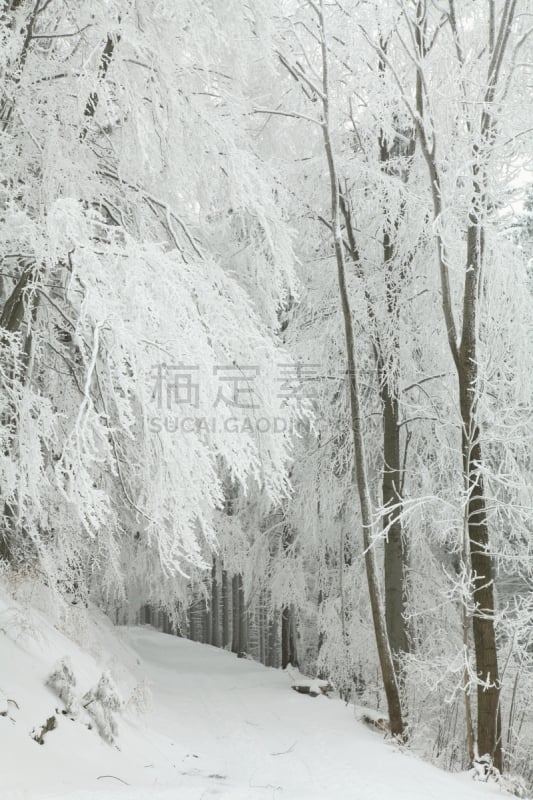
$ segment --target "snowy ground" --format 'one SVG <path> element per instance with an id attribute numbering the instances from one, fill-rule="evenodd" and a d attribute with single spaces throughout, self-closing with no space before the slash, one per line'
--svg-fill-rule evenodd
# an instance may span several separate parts
<path id="1" fill-rule="evenodd" d="M 38 612 L 25 612 L 0 597 L 0 690 L 19 705 L 9 704 L 9 716 L 0 716 L 0 799 L 27 800 L 34 798 L 81 800 L 193 800 L 216 798 L 228 800 L 387 800 L 488 800 L 500 793 L 497 787 L 474 783 L 467 775 L 449 775 L 384 742 L 381 734 L 369 730 L 355 719 L 353 709 L 335 699 L 313 698 L 290 691 L 290 676 L 219 650 L 146 629 L 114 629 L 98 614 L 78 639 L 83 642 L 83 649 L 50 625 Z M 110 669 L 126 700 L 135 686 L 147 679 L 152 693 L 151 709 L 142 716 L 130 706 L 120 720 L 119 748 L 110 746 L 79 722 L 60 716 L 58 728 L 47 734 L 43 747 L 31 739 L 29 732 L 62 705 L 43 683 L 53 664 L 66 654 L 71 659 L 81 693 L 94 683 L 104 666 Z"/>

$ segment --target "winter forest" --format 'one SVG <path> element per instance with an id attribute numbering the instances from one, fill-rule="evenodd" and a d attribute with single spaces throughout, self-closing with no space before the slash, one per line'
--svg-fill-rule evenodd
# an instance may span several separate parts
<path id="1" fill-rule="evenodd" d="M 453 772 L 469 772 L 456 797 L 507 790 L 524 797 L 533 790 L 533 8 L 532 0 L 3 0 L 0 7 L 0 622 L 0 728 L 3 759 L 17 727 L 7 650 L 40 638 L 35 613 L 82 647 L 92 620 L 108 618 L 108 638 L 131 629 L 213 659 L 264 675 L 290 674 L 285 699 L 320 720 L 336 700 L 354 730 L 364 715 L 373 747 Z M 103 711 L 95 726 L 112 743 L 121 705 L 107 672 L 77 717 L 97 698 Z M 50 714 L 60 701 L 73 710 L 66 646 L 48 654 L 62 669 L 48 677 Z M 247 788 L 242 797 L 316 797 L 282 790 L 278 778 L 273 794 Z M 39 758 L 60 734 L 44 726 Z M 356 769 L 358 741 L 344 743 Z M 339 790 L 330 797 L 371 797 Z M 180 658 L 171 667 L 180 686 Z M 225 649 L 219 653 L 181 639 Z"/>

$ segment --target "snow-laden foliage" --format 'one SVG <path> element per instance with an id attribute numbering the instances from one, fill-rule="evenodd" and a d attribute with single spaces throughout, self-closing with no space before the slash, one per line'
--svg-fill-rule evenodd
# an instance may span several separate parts
<path id="1" fill-rule="evenodd" d="M 221 477 L 228 473 L 243 486 L 254 482 L 274 501 L 286 494 L 290 436 L 273 430 L 273 421 L 282 417 L 289 429 L 298 412 L 277 395 L 276 370 L 292 358 L 275 343 L 278 314 L 296 290 L 291 234 L 276 196 L 276 188 L 247 131 L 244 89 L 253 78 L 238 63 L 255 39 L 249 19 L 218 17 L 216 7 L 192 2 L 179 10 L 161 3 L 85 3 L 18 5 L 3 17 L 2 129 L 1 133 L 3 292 L 1 473 L 7 549 L 17 561 L 35 560 L 48 576 L 73 595 L 85 595 L 95 580 L 103 593 L 121 594 L 134 575 L 147 583 L 204 563 L 200 545 L 215 542 L 212 513 L 222 502 Z M 226 27 L 225 39 L 245 42 L 229 54 L 219 34 L 219 25 Z M 234 404 L 239 390 L 248 402 Z M 186 418 L 186 436 L 177 418 Z"/>

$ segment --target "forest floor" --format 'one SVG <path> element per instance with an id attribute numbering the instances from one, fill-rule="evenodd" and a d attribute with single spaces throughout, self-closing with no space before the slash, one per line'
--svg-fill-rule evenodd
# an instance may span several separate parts
<path id="1" fill-rule="evenodd" d="M 475 782 L 466 774 L 448 774 L 399 749 L 357 720 L 354 708 L 335 698 L 314 698 L 291 691 L 291 676 L 217 649 L 144 628 L 113 628 L 102 614 L 80 612 L 68 637 L 51 623 L 49 614 L 17 604 L 0 592 L 0 714 L 3 707 L 8 713 L 0 718 L 0 796 L 2 800 L 59 799 L 82 800 L 312 800 L 480 800 L 502 795 L 498 787 Z M 80 719 L 73 720 L 56 711 L 62 703 L 44 684 L 54 664 L 68 655 L 81 697 L 106 667 L 128 703 L 118 718 L 119 733 L 115 747 L 106 743 Z M 58 726 L 46 734 L 41 746 L 28 735 L 55 714 Z"/>

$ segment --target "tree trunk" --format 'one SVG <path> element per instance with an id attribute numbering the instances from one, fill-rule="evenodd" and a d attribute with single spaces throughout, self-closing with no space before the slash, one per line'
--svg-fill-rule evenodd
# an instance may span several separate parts
<path id="1" fill-rule="evenodd" d="M 476 405 L 478 387 L 477 334 L 476 318 L 479 270 L 483 253 L 483 231 L 478 225 L 470 225 L 467 238 L 467 270 L 465 278 L 462 334 L 458 363 L 458 374 L 462 423 L 462 445 L 463 469 L 466 481 L 467 495 L 466 515 L 473 586 L 473 598 L 476 608 L 473 617 L 473 633 L 478 681 L 477 694 L 478 707 L 477 734 L 479 756 L 489 753 L 497 769 L 502 770 L 500 694 L 497 648 L 494 624 L 494 572 L 490 547 L 484 484 L 482 469 L 483 459 Z"/>
<path id="2" fill-rule="evenodd" d="M 344 325 L 354 456 L 355 475 L 360 504 L 366 569 L 373 623 L 379 660 L 388 706 L 391 734 L 402 737 L 404 733 L 400 696 L 382 608 L 373 541 L 371 537 L 373 518 L 367 474 L 358 380 L 355 364 L 355 341 L 351 309 L 346 282 L 344 255 L 344 247 L 341 230 L 341 221 L 338 179 L 330 130 L 329 97 L 328 49 L 324 8 L 324 0 L 320 0 L 319 14 L 323 73 L 323 103 L 324 119 L 322 129 L 330 179 L 332 223 L 341 307 Z"/>
<path id="3" fill-rule="evenodd" d="M 404 219 L 405 206 L 403 203 L 393 224 L 384 222 L 382 246 L 387 319 L 392 334 L 391 341 L 378 341 L 377 349 L 378 372 L 382 407 L 383 449 L 382 499 L 385 512 L 383 518 L 383 528 L 387 533 L 384 548 L 385 613 L 388 638 L 399 678 L 401 673 L 400 655 L 408 650 L 408 626 L 404 615 L 406 594 L 405 551 L 404 535 L 402 519 L 403 503 L 402 491 L 403 479 L 400 449 L 400 407 L 396 374 L 400 373 L 401 360 L 400 337 L 400 294 L 406 271 L 396 258 L 398 235 Z M 404 184 L 408 182 L 412 160 L 416 146 L 415 129 L 403 130 L 403 140 L 397 135 L 390 144 L 385 133 L 381 130 L 379 140 L 381 169 L 388 175 L 399 174 Z M 398 169 L 393 162 L 394 155 L 401 155 L 406 164 Z M 380 74 L 385 74 L 386 62 L 380 57 L 378 67 Z M 387 43 L 381 40 L 381 51 L 386 54 Z"/>
<path id="4" fill-rule="evenodd" d="M 201 616 L 202 634 L 202 643 L 207 644 L 211 644 L 211 612 L 208 604 L 208 600 L 209 599 L 205 598 L 203 603 Z"/>
<path id="5" fill-rule="evenodd" d="M 21 381 L 25 384 L 29 377 L 28 368 L 30 363 L 32 344 L 32 332 L 31 327 L 36 318 L 38 303 L 36 296 L 31 296 L 29 300 L 26 294 L 30 282 L 36 275 L 35 265 L 25 268 L 10 295 L 5 302 L 0 319 L 0 329 L 6 330 L 12 333 L 19 333 L 23 338 L 22 355 L 19 364 Z M 33 548 L 32 544 L 17 521 L 17 499 L 14 497 L 4 502 L 3 514 L 4 522 L 3 528 L 0 534 L 0 558 L 12 563 L 16 557 L 14 553 L 15 545 L 23 539 Z M 7 421 L 12 443 L 16 441 L 18 430 L 18 415 L 16 407 L 11 407 Z M 27 314 L 29 321 L 24 334 L 21 330 Z M 11 373 L 14 377 L 15 366 Z M 5 454 L 9 454 L 9 446 Z"/>
<path id="6" fill-rule="evenodd" d="M 240 624 L 240 601 L 241 599 L 239 575 L 234 575 L 232 579 L 232 647 L 231 645 L 232 652 L 238 654 L 241 650 L 241 642 L 240 637 L 241 631 Z"/>
<path id="7" fill-rule="evenodd" d="M 222 572 L 222 647 L 227 648 L 230 644 L 230 588 L 227 571 L 224 569 Z"/>
<path id="8" fill-rule="evenodd" d="M 298 661 L 296 641 L 297 636 L 296 631 L 296 623 L 294 611 L 294 606 L 291 604 L 283 608 L 281 616 L 282 625 L 281 644 L 281 666 L 283 670 L 288 666 L 298 667 Z"/>
<path id="9" fill-rule="evenodd" d="M 398 675 L 400 675 L 400 655 L 408 650 L 407 624 L 405 618 L 405 561 L 402 516 L 403 507 L 402 486 L 402 467 L 400 451 L 400 411 L 397 382 L 393 376 L 400 369 L 400 334 L 399 297 L 404 271 L 395 261 L 396 251 L 395 241 L 404 213 L 402 208 L 394 223 L 394 234 L 383 229 L 383 260 L 387 318 L 392 334 L 391 341 L 379 342 L 378 369 L 382 407 L 383 455 L 382 497 L 384 509 L 383 526 L 387 533 L 384 548 L 385 616 L 388 637 Z M 391 174 L 392 166 L 391 162 L 395 147 L 409 159 L 414 154 L 415 144 L 414 132 L 409 131 L 407 146 L 394 143 L 390 147 L 381 131 L 380 136 L 380 160 L 382 168 L 387 174 Z M 408 180 L 409 166 L 401 176 L 404 182 Z M 384 72 L 386 64 L 380 59 L 379 69 Z"/>
<path id="10" fill-rule="evenodd" d="M 472 765 L 475 757 L 475 738 L 472 709 L 469 667 L 470 650 L 469 637 L 469 632 L 470 628 L 466 606 L 463 605 L 463 644 L 465 656 L 465 665 L 463 675 L 463 688 L 465 704 L 465 720 L 467 736 L 467 744 L 469 760 Z"/>
<path id="11" fill-rule="evenodd" d="M 273 619 L 268 620 L 267 654 L 266 665 L 268 666 L 277 668 L 279 664 L 278 655 L 278 621 L 277 616 L 275 613 L 272 618 Z"/>
<path id="12" fill-rule="evenodd" d="M 217 574 L 217 564 L 215 556 L 213 560 L 211 584 L 211 644 L 219 648 L 221 644 L 220 627 L 220 607 L 219 586 Z"/>
<path id="13" fill-rule="evenodd" d="M 259 606 L 257 616 L 259 651 L 259 659 L 262 664 L 266 664 L 266 645 L 265 622 L 265 590 L 260 591 Z"/>
<path id="14" fill-rule="evenodd" d="M 383 519 L 383 525 L 387 533 L 384 550 L 384 570 L 386 627 L 392 653 L 395 659 L 409 648 L 404 614 L 405 582 L 404 566 L 405 560 L 401 516 L 402 510 L 400 445 L 399 410 L 397 398 L 391 393 L 389 383 L 385 380 L 381 388 L 383 430 L 383 468 L 382 493 L 385 512 Z"/>
<path id="15" fill-rule="evenodd" d="M 505 52 L 508 42 L 516 7 L 516 3 L 506 3 L 501 15 L 496 48 L 491 34 L 488 41 L 489 65 L 484 100 L 481 106 L 480 141 L 472 141 L 472 194 L 467 226 L 467 243 L 461 338 L 458 347 L 445 245 L 440 235 L 435 236 L 441 280 L 442 304 L 450 350 L 457 371 L 462 429 L 461 443 L 463 475 L 467 497 L 466 504 L 467 552 L 463 555 L 472 577 L 475 608 L 472 624 L 477 676 L 477 749 L 479 755 L 490 754 L 496 768 L 502 771 L 500 691 L 497 648 L 494 621 L 494 582 L 483 474 L 483 459 L 476 405 L 478 389 L 477 326 L 478 299 L 484 254 L 484 219 L 488 212 L 487 177 L 484 171 L 493 143 L 495 106 L 494 102 Z M 435 133 L 433 129 L 431 148 L 423 123 L 420 102 L 415 122 L 429 174 L 435 221 L 442 215 L 442 194 L 435 152 Z M 454 13 L 449 19 L 457 44 L 459 62 L 463 63 Z M 418 62 L 419 85 L 422 81 L 421 58 Z M 466 708 L 467 719 L 470 712 L 468 701 Z M 418 40 L 422 36 L 418 27 Z"/>
<path id="16" fill-rule="evenodd" d="M 245 602 L 244 591 L 244 585 L 242 576 L 239 574 L 239 626 L 240 630 L 239 635 L 239 653 L 248 653 L 248 610 Z"/>

